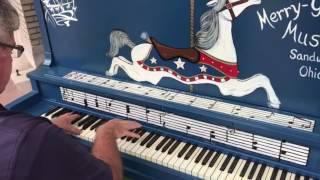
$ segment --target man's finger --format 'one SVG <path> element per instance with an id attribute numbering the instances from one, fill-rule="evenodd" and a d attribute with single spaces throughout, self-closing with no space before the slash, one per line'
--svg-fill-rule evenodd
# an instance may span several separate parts
<path id="1" fill-rule="evenodd" d="M 136 133 L 128 131 L 127 130 L 124 134 L 124 136 L 126 136 L 136 138 L 140 138 L 140 135 Z"/>
<path id="2" fill-rule="evenodd" d="M 136 129 L 141 127 L 142 125 L 140 123 L 133 121 L 127 121 L 126 124 L 126 128 L 131 129 Z"/>
<path id="3" fill-rule="evenodd" d="M 67 120 L 71 122 L 72 121 L 80 117 L 80 115 L 78 114 L 72 114 L 67 116 Z"/>
<path id="4" fill-rule="evenodd" d="M 68 132 L 74 135 L 79 135 L 81 133 L 81 129 L 77 128 L 73 126 L 69 126 L 67 129 Z"/>

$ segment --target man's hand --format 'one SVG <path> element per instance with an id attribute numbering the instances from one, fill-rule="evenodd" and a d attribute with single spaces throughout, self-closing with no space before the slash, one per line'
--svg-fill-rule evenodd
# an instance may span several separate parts
<path id="1" fill-rule="evenodd" d="M 124 136 L 132 137 L 134 138 L 138 138 L 141 137 L 137 134 L 129 130 L 137 129 L 135 128 L 140 128 L 142 125 L 136 122 L 132 121 L 125 120 L 113 119 L 102 125 L 97 129 L 97 135 L 103 135 L 103 136 L 107 135 L 111 136 L 115 138 L 120 138 Z"/>
<path id="2" fill-rule="evenodd" d="M 73 134 L 75 135 L 79 135 L 81 131 L 81 130 L 71 124 L 71 122 L 77 118 L 81 117 L 77 114 L 69 113 L 67 113 L 53 119 L 52 122 L 54 124 L 60 128 L 62 128 L 67 133 Z"/>
<path id="3" fill-rule="evenodd" d="M 97 158 L 103 161 L 111 167 L 114 180 L 123 180 L 123 171 L 122 162 L 120 157 L 120 153 L 117 147 L 116 139 L 121 137 L 126 136 L 137 138 L 141 137 L 137 134 L 129 130 L 131 130 L 142 127 L 140 126 L 142 125 L 136 122 L 125 120 L 114 119 L 105 123 L 98 127 L 95 141 L 92 150 L 92 154 Z"/>

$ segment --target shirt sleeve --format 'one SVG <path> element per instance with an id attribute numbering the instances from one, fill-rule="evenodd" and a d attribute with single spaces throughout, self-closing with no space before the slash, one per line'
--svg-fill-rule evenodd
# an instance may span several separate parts
<path id="1" fill-rule="evenodd" d="M 57 179 L 62 180 L 72 179 L 83 180 L 112 180 L 112 174 L 110 166 L 98 159 L 91 155 L 89 148 L 87 148 L 77 140 L 69 135 L 66 134 L 60 129 L 52 126 L 48 131 L 47 135 L 44 139 L 33 164 L 30 174 L 30 179 L 34 180 L 38 179 L 57 180 Z"/>

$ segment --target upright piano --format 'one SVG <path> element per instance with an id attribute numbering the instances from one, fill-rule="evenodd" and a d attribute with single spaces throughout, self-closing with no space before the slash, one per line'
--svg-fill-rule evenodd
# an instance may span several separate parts
<path id="1" fill-rule="evenodd" d="M 320 175 L 320 56 L 319 52 L 320 4 L 317 0 L 302 1 L 232 0 L 163 0 L 159 1 L 141 0 L 36 0 L 34 2 L 40 23 L 45 53 L 44 63 L 28 75 L 32 84 L 32 91 L 7 106 L 9 109 L 27 112 L 37 116 L 43 116 L 50 119 L 67 112 L 75 112 L 82 116 L 72 123 L 83 130 L 77 138 L 86 146 L 91 146 L 95 136 L 95 130 L 100 124 L 113 118 L 130 119 L 142 123 L 144 128 L 133 130 L 142 136 L 138 139 L 124 137 L 117 140 L 118 147 L 122 154 L 126 176 L 132 179 L 197 179 L 238 180 L 242 179 L 273 180 L 298 180 L 319 179 Z"/>

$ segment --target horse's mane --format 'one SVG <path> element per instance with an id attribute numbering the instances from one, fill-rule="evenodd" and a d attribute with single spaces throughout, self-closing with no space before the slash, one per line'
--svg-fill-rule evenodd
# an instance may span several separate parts
<path id="1" fill-rule="evenodd" d="M 200 24 L 201 28 L 200 29 L 196 34 L 196 41 L 195 43 L 198 48 L 207 50 L 211 48 L 217 42 L 219 34 L 219 20 L 218 15 L 219 11 L 223 8 L 226 2 L 226 0 L 218 0 L 215 6 L 211 9 L 202 14 L 201 18 L 200 19 Z"/>

